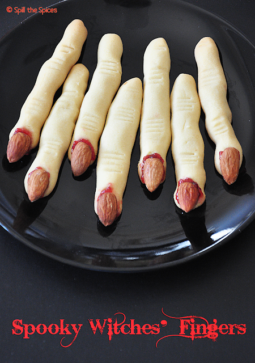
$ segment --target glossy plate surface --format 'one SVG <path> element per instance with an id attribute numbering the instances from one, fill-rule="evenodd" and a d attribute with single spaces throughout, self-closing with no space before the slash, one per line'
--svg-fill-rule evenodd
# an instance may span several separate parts
<path id="1" fill-rule="evenodd" d="M 229 24 L 214 15 L 182 2 L 168 1 L 152 2 L 148 0 L 126 1 L 109 0 L 93 1 L 73 0 L 56 5 L 58 14 L 34 15 L 2 39 L 0 45 L 0 105 L 1 109 L 0 130 L 1 171 L 0 176 L 0 220 L 3 227 L 16 238 L 38 251 L 63 262 L 86 268 L 108 271 L 133 271 L 146 270 L 173 265 L 187 261 L 208 251 L 231 238 L 253 219 L 255 208 L 254 183 L 255 177 L 255 141 L 254 132 L 255 98 L 253 86 L 255 75 L 253 62 L 254 46 Z M 98 42 L 105 33 L 116 33 L 120 35 L 124 46 L 122 83 L 133 77 L 143 78 L 143 54 L 149 42 L 156 37 L 164 37 L 169 45 L 171 56 L 171 87 L 179 73 L 190 73 L 197 81 L 197 71 L 194 55 L 195 44 L 204 36 L 211 36 L 218 45 L 228 84 L 228 99 L 233 115 L 233 125 L 244 152 L 244 160 L 238 180 L 233 186 L 227 186 L 213 166 L 214 146 L 205 132 L 203 113 L 200 122 L 200 128 L 205 144 L 205 166 L 207 177 L 206 190 L 206 204 L 187 215 L 176 208 L 173 199 L 175 180 L 173 163 L 170 151 L 167 158 L 168 166 L 165 183 L 154 194 L 149 194 L 139 180 L 137 172 L 137 165 L 139 158 L 139 132 L 133 151 L 129 176 L 123 202 L 123 214 L 113 226 L 105 228 L 100 224 L 94 210 L 94 197 L 96 181 L 95 165 L 90 168 L 83 177 L 77 178 L 72 177 L 69 160 L 65 157 L 56 188 L 50 196 L 31 204 L 25 193 L 23 181 L 26 173 L 36 155 L 36 150 L 14 165 L 7 162 L 6 149 L 9 132 L 18 120 L 20 109 L 32 88 L 41 65 L 51 56 L 67 25 L 75 18 L 83 19 L 89 34 L 80 60 L 90 70 L 90 79 L 96 67 Z"/>

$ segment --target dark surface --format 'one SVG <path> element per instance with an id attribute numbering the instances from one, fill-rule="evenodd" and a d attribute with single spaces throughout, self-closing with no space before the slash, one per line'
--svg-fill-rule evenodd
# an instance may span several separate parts
<path id="1" fill-rule="evenodd" d="M 137 274 L 117 274 L 83 270 L 54 261 L 28 248 L 1 229 L 0 257 L 1 261 L 1 342 L 0 351 L 3 362 L 31 361 L 42 362 L 47 359 L 55 362 L 62 361 L 89 362 L 128 361 L 223 362 L 253 362 L 255 355 L 253 351 L 254 331 L 254 270 L 253 255 L 254 251 L 254 221 L 239 234 L 222 246 L 191 262 L 163 270 Z M 246 202 L 228 217 L 228 226 L 233 223 L 244 208 L 250 209 L 253 177 L 249 179 L 254 169 L 250 152 L 254 146 L 253 135 L 253 87 L 255 79 L 251 66 L 254 60 L 255 36 L 253 32 L 254 5 L 250 2 L 228 1 L 223 4 L 219 1 L 212 2 L 195 1 L 190 2 L 220 17 L 223 22 L 222 28 L 213 36 L 223 45 L 222 56 L 230 70 L 227 76 L 234 81 L 230 86 L 229 99 L 239 117 L 243 117 L 243 128 L 239 120 L 233 124 L 239 129 L 246 156 Z M 27 33 L 17 31 L 19 45 L 17 57 L 1 60 L 1 110 L 11 100 L 9 124 L 17 116 L 21 92 L 24 99 L 31 88 L 32 75 L 27 76 L 31 60 L 35 59 L 33 69 L 36 75 L 36 66 L 40 67 L 41 57 L 51 50 L 45 48 L 48 42 L 37 44 L 37 40 L 41 35 L 29 29 L 29 22 L 39 22 L 36 26 L 42 28 L 44 23 L 49 24 L 44 32 L 47 36 L 50 27 L 55 30 L 52 45 L 64 29 L 55 25 L 71 19 L 74 13 L 83 20 L 96 39 L 100 40 L 105 24 L 97 23 L 98 13 L 91 19 L 89 14 L 81 12 L 75 3 L 66 2 L 58 9 L 76 7 L 67 14 L 61 10 L 57 14 L 45 15 L 51 19 L 41 20 L 39 15 L 25 23 L 23 29 L 27 29 Z M 112 29 L 121 25 L 127 36 L 133 34 L 133 42 L 139 41 L 139 35 L 149 29 L 148 38 L 160 36 L 163 23 L 153 9 L 162 6 L 163 2 L 143 1 L 110 1 L 86 2 L 87 8 L 98 9 L 104 7 L 106 23 L 116 11 L 116 20 L 112 22 Z M 209 338 L 193 340 L 181 337 L 169 337 L 156 344 L 157 340 L 166 335 L 179 333 L 178 324 L 161 314 L 162 307 L 166 314 L 176 318 L 191 315 L 203 317 L 211 323 L 217 318 L 218 324 L 247 324 L 247 332 L 243 335 L 220 335 L 215 342 Z M 125 313 L 128 324 L 132 318 L 139 324 L 159 324 L 162 319 L 169 321 L 167 327 L 162 327 L 159 335 L 114 335 L 110 342 L 106 333 L 93 335 L 87 319 L 114 318 L 116 312 Z M 12 335 L 12 321 L 21 318 L 23 323 L 51 325 L 64 318 L 66 323 L 83 324 L 78 337 L 69 348 L 62 348 L 60 344 L 61 336 L 48 334 L 43 335 L 35 334 L 28 340 L 19 335 Z M 9 199 L 16 193 L 14 205 L 20 205 L 26 216 L 21 218 L 20 228 L 24 228 L 24 223 L 30 224 L 45 212 L 62 187 L 60 181 L 53 197 L 32 210 L 28 206 L 23 188 L 16 176 L 26 172 L 24 163 L 18 171 L 8 172 L 17 190 L 13 193 L 11 184 L 4 187 Z M 180 52 L 191 52 L 194 44 L 187 42 L 182 50 L 179 44 L 180 32 L 168 37 L 172 60 L 172 83 L 179 72 L 194 72 L 189 63 L 180 65 L 174 45 L 179 47 Z M 5 34 L 14 26 L 26 18 L 29 14 L 6 13 L 6 6 L 30 6 L 18 1 L 0 6 L 1 35 Z M 204 213 L 207 221 L 211 217 L 203 211 L 185 232 L 188 239 L 194 239 L 200 248 L 206 229 L 202 229 Z M 96 59 L 89 64 L 85 54 L 96 53 L 92 41 L 86 45 L 83 59 L 92 74 Z M 213 203 L 213 188 L 222 187 L 221 179 L 215 175 L 215 182 L 207 192 L 209 200 L 205 210 Z M 1 183 L 6 173 L 4 161 L 5 136 L 1 135 L 1 147 L 2 163 Z M 251 43 L 244 48 L 243 38 L 224 22 L 225 20 L 245 35 Z M 31 45 L 32 58 L 24 58 L 24 45 L 28 38 Z M 130 77 L 129 63 L 123 58 L 123 81 Z M 184 23 L 180 30 L 183 39 L 194 37 Z M 132 186 L 126 191 L 127 209 L 131 208 Z M 139 61 L 140 52 L 134 60 L 140 68 L 134 76 L 141 76 L 142 66 Z M 170 18 L 169 22 L 182 22 L 183 14 Z M 159 24 L 157 34 L 149 27 L 150 21 Z M 232 194 L 226 189 L 221 194 L 231 199 L 236 193 L 235 188 Z M 214 25 L 209 21 L 202 20 L 199 26 L 206 24 L 214 32 Z M 33 7 L 50 5 L 47 1 L 36 2 Z M 7 52 L 11 44 L 7 42 L 1 52 Z M 202 34 L 197 29 L 197 39 L 211 34 Z M 192 7 L 185 15 L 190 16 L 196 11 Z M 186 222 L 181 216 L 179 222 L 184 229 Z M 159 198 L 153 201 L 157 213 Z M 235 57 L 237 50 L 243 54 L 239 59 Z M 95 174 L 93 169 L 91 177 L 85 180 L 88 184 Z M 37 45 L 37 52 L 33 54 L 33 43 Z M 118 222 L 124 224 L 127 213 Z M 246 87 L 236 94 L 241 84 Z M 204 14 L 205 18 L 213 19 L 211 15 Z M 160 198 L 166 189 L 164 184 Z M 200 238 L 196 239 L 198 227 Z M 7 92 L 2 92 L 4 83 Z M 80 181 L 79 188 L 85 188 Z M 66 338 L 66 344 L 72 342 Z M 5 63 L 6 72 L 2 71 Z M 11 93 L 10 84 L 14 85 Z M 11 125 L 3 132 L 8 132 Z M 170 199 L 163 202 L 170 204 Z M 118 315 L 119 322 L 123 319 Z M 127 60 L 132 56 L 127 54 Z M 243 103 L 249 107 L 243 108 Z"/>
<path id="2" fill-rule="evenodd" d="M 99 270 L 122 271 L 148 270 L 184 262 L 208 251 L 229 239 L 253 218 L 255 207 L 254 189 L 255 171 L 253 159 L 255 154 L 253 114 L 255 113 L 254 92 L 251 79 L 255 79 L 253 60 L 253 47 L 239 31 L 221 19 L 196 7 L 180 2 L 143 3 L 140 7 L 141 13 L 138 17 L 137 8 L 102 2 L 97 7 L 81 0 L 59 4 L 57 14 L 45 15 L 37 14 L 24 22 L 2 40 L 0 54 L 2 97 L 0 129 L 0 153 L 2 157 L 2 175 L 0 181 L 0 216 L 2 225 L 16 237 L 36 249 L 63 262 Z M 135 76 L 143 78 L 143 54 L 149 42 L 156 37 L 163 36 L 169 44 L 172 62 L 171 71 L 171 85 L 181 72 L 191 74 L 197 80 L 197 71 L 193 50 L 202 36 L 212 36 L 219 48 L 228 83 L 228 97 L 233 116 L 233 123 L 245 157 L 238 181 L 232 186 L 227 186 L 216 171 L 213 163 L 215 146 L 208 137 L 204 125 L 204 115 L 201 116 L 201 130 L 205 143 L 205 167 L 207 176 L 205 205 L 187 215 L 176 208 L 173 198 L 175 187 L 174 169 L 171 154 L 168 153 L 166 182 L 153 194 L 148 193 L 138 179 L 137 164 L 140 157 L 139 132 L 132 155 L 129 177 L 123 200 L 123 212 L 118 221 L 108 228 L 103 227 L 95 214 L 93 201 L 96 181 L 95 163 L 82 178 L 73 179 L 68 158 L 64 160 L 56 188 L 49 197 L 32 204 L 25 194 L 23 183 L 26 172 L 36 155 L 36 150 L 15 164 L 9 164 L 5 155 L 10 127 L 18 117 L 21 108 L 34 83 L 40 67 L 51 55 L 68 24 L 79 16 L 87 25 L 89 35 L 80 59 L 88 68 L 92 76 L 95 67 L 98 43 L 104 33 L 115 32 L 121 36 L 124 46 L 122 83 Z M 139 21 L 146 16 L 147 20 L 144 24 Z M 130 15 L 135 10 L 136 17 Z M 120 21 L 121 16 L 127 20 Z"/>

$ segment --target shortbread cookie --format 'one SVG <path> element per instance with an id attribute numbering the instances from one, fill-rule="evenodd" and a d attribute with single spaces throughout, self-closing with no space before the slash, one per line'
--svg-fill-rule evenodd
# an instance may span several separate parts
<path id="1" fill-rule="evenodd" d="M 149 191 L 153 191 L 165 180 L 166 168 L 166 157 L 171 141 L 170 118 L 170 83 L 169 79 L 170 65 L 170 55 L 168 46 L 166 42 L 163 38 L 159 38 L 150 42 L 144 54 L 144 94 L 140 132 L 140 148 L 141 152 L 138 167 L 138 171 L 140 179 L 145 184 Z"/>
<path id="2" fill-rule="evenodd" d="M 135 140 L 140 120 L 142 97 L 142 84 L 141 80 L 137 78 L 133 78 L 122 85 L 117 94 L 110 108 L 104 130 L 101 138 L 97 166 L 97 181 L 95 197 L 95 211 L 98 215 L 101 222 L 106 226 L 112 224 L 115 219 L 122 213 L 122 198 L 126 185 L 129 171 L 131 154 Z"/>
<path id="3" fill-rule="evenodd" d="M 217 47 L 212 38 L 205 37 L 196 45 L 195 52 L 195 56 L 198 68 L 198 89 L 202 107 L 206 117 L 205 122 L 207 131 L 211 139 L 216 145 L 215 156 L 214 160 L 216 169 L 223 177 L 228 184 L 232 184 L 237 178 L 239 173 L 239 169 L 242 163 L 243 155 L 242 149 L 231 124 L 232 120 L 232 114 L 228 104 L 226 96 L 227 92 L 227 85 L 226 80 L 220 60 Z"/>
<path id="4" fill-rule="evenodd" d="M 98 64 L 93 76 L 89 90 L 85 96 L 82 105 L 80 114 L 77 122 L 69 151 L 69 157 L 74 176 L 78 176 L 84 173 L 89 165 L 93 163 L 97 155 L 98 143 L 100 137 L 103 129 L 108 111 L 114 96 L 120 84 L 122 72 L 121 63 L 121 58 L 123 50 L 122 42 L 119 36 L 115 34 L 105 34 L 102 38 L 99 44 L 98 51 Z"/>
<path id="5" fill-rule="evenodd" d="M 171 95 L 171 102 L 172 116 L 171 120 L 172 138 L 172 153 L 175 165 L 176 182 L 177 184 L 174 196 L 174 200 L 177 206 L 187 212 L 201 205 L 205 200 L 204 188 L 206 180 L 206 174 L 204 168 L 204 143 L 199 128 L 199 122 L 201 109 L 200 102 L 197 92 L 194 78 L 187 74 L 180 74 L 177 78 L 174 84 Z"/>
<path id="6" fill-rule="evenodd" d="M 33 201 L 44 196 L 48 196 L 54 188 L 57 182 L 60 167 L 70 144 L 71 139 L 80 108 L 88 82 L 89 73 L 86 67 L 81 64 L 76 64 L 71 70 L 63 86 L 63 90 L 62 94 L 56 102 L 52 109 L 50 114 L 46 121 L 41 134 L 39 149 L 35 159 L 28 171 L 25 178 L 25 188 L 31 201 Z"/>
<path id="7" fill-rule="evenodd" d="M 51 109 L 55 93 L 63 83 L 73 65 L 77 62 L 80 56 L 82 48 L 87 36 L 87 30 L 81 20 L 73 20 L 68 26 L 60 42 L 57 46 L 51 58 L 45 62 L 41 68 L 33 88 L 26 100 L 21 110 L 20 117 L 17 123 L 12 130 L 9 136 L 9 141 L 7 149 L 7 157 L 10 162 L 16 162 L 30 150 L 37 146 L 40 136 L 40 131 L 48 116 Z"/>

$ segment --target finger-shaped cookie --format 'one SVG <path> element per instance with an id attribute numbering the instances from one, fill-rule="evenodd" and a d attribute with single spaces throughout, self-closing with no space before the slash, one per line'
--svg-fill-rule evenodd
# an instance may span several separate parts
<path id="1" fill-rule="evenodd" d="M 170 118 L 170 84 L 169 80 L 170 64 L 170 56 L 169 49 L 166 42 L 163 38 L 159 38 L 150 42 L 144 54 L 144 94 L 142 110 L 142 115 L 140 129 L 140 148 L 141 152 L 138 167 L 138 172 L 140 179 L 146 186 L 149 191 L 153 192 L 165 179 L 166 165 L 166 157 L 171 141 Z"/>
<path id="2" fill-rule="evenodd" d="M 242 163 L 243 155 L 241 145 L 237 139 L 231 124 L 232 120 L 232 114 L 228 104 L 226 96 L 227 92 L 227 84 L 223 69 L 220 61 L 218 49 L 213 39 L 206 37 L 199 41 L 195 48 L 195 57 L 198 68 L 198 89 L 202 107 L 206 116 L 205 123 L 207 131 L 211 139 L 216 145 L 214 161 L 217 170 L 228 184 L 232 184 L 237 178 L 239 173 L 239 169 Z"/>
<path id="3" fill-rule="evenodd" d="M 171 103 L 172 115 L 171 119 L 172 139 L 172 153 L 175 165 L 176 182 L 177 186 L 174 195 L 174 200 L 177 206 L 186 212 L 188 212 L 195 208 L 200 206 L 205 200 L 204 188 L 206 180 L 206 174 L 204 168 L 204 143 L 199 128 L 199 122 L 201 109 L 200 102 L 197 92 L 195 80 L 192 76 L 185 74 L 181 74 L 177 78 L 174 84 L 171 95 Z"/>
<path id="4" fill-rule="evenodd" d="M 7 157 L 10 162 L 16 162 L 31 149 L 37 146 L 40 136 L 40 132 L 43 125 L 47 118 L 52 106 L 54 95 L 58 89 L 63 83 L 73 65 L 77 62 L 80 56 L 82 48 L 87 36 L 87 30 L 81 20 L 76 19 L 68 25 L 60 42 L 57 46 L 51 58 L 44 63 L 40 70 L 34 86 L 31 92 L 27 98 L 21 110 L 20 116 L 18 121 L 10 133 L 9 137 L 9 141 L 7 149 Z"/>
<path id="5" fill-rule="evenodd" d="M 51 193 L 55 186 L 58 178 L 59 170 L 63 160 L 64 156 L 68 149 L 76 122 L 87 85 L 88 81 L 89 73 L 86 67 L 81 64 L 76 64 L 71 70 L 63 86 L 63 91 L 61 95 L 54 105 L 46 121 L 41 134 L 39 149 L 35 159 L 28 171 L 25 178 L 25 188 L 30 201 L 34 201 Z"/>
<path id="6" fill-rule="evenodd" d="M 121 58 L 123 50 L 122 42 L 119 36 L 115 34 L 105 34 L 102 38 L 99 44 L 98 51 L 98 64 L 93 76 L 89 90 L 85 96 L 82 104 L 81 111 L 75 129 L 73 137 L 68 154 L 71 161 L 71 167 L 74 175 L 78 176 L 84 173 L 89 165 L 92 164 L 96 157 L 98 146 L 98 142 L 103 130 L 107 114 L 113 98 L 120 84 L 122 72 L 121 65 Z"/>
<path id="7" fill-rule="evenodd" d="M 129 171 L 131 154 L 135 140 L 140 118 L 142 98 L 142 82 L 137 78 L 133 78 L 122 85 L 117 94 L 110 108 L 107 118 L 106 124 L 101 138 L 97 166 L 97 181 L 95 197 L 95 210 L 101 222 L 106 226 L 112 224 L 115 219 L 122 213 L 122 198 L 126 185 Z"/>

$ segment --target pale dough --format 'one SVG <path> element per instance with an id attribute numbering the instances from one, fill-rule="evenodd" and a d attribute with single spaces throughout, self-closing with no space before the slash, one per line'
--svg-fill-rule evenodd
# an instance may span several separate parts
<path id="1" fill-rule="evenodd" d="M 77 62 L 80 56 L 82 48 L 87 36 L 87 30 L 81 20 L 74 20 L 68 25 L 60 42 L 57 46 L 51 58 L 44 63 L 40 70 L 33 89 L 27 98 L 21 110 L 20 117 L 17 123 L 10 133 L 9 138 L 11 138 L 17 128 L 24 128 L 32 133 L 32 139 L 31 148 L 34 148 L 38 144 L 40 136 L 41 129 L 51 109 L 55 93 L 63 83 L 73 65 Z"/>
<path id="2" fill-rule="evenodd" d="M 177 206 L 181 207 L 176 199 L 176 194 L 178 186 L 178 182 L 187 178 L 191 179 L 198 184 L 204 197 L 200 197 L 195 208 L 199 206 L 204 202 L 205 198 L 204 188 L 206 180 L 206 174 L 204 168 L 204 143 L 199 128 L 199 122 L 201 109 L 200 102 L 197 92 L 194 78 L 187 74 L 180 74 L 177 78 L 174 84 L 171 95 L 171 102 L 172 116 L 171 120 L 172 138 L 172 153 L 175 165 L 176 181 L 177 185 L 174 195 L 174 200 Z"/>
<path id="3" fill-rule="evenodd" d="M 158 153 L 164 161 L 164 168 L 166 168 L 166 157 L 171 141 L 170 118 L 170 83 L 169 79 L 170 65 L 170 55 L 168 46 L 166 42 L 162 37 L 151 41 L 146 50 L 144 56 L 144 95 L 142 111 L 142 115 L 140 129 L 140 148 L 141 152 L 138 167 L 139 175 L 141 179 L 141 167 L 144 157 L 150 154 Z"/>
<path id="4" fill-rule="evenodd" d="M 123 47 L 122 42 L 119 36 L 115 34 L 105 34 L 102 38 L 99 44 L 98 51 L 98 64 L 93 76 L 89 90 L 85 96 L 82 105 L 79 117 L 75 129 L 68 155 L 71 160 L 71 155 L 73 143 L 81 139 L 87 140 L 93 145 L 95 156 L 97 153 L 98 145 L 98 141 L 102 133 L 108 111 L 115 93 L 116 93 L 121 81 L 122 70 L 121 65 L 121 58 L 123 51 Z M 94 159 L 90 161 L 93 163 Z"/>
<path id="5" fill-rule="evenodd" d="M 95 197 L 95 211 L 97 214 L 97 200 L 101 192 L 109 186 L 111 187 L 117 199 L 119 208 L 118 212 L 120 215 L 122 208 L 122 198 L 126 186 L 130 164 L 131 154 L 139 125 L 141 110 L 142 96 L 143 92 L 141 79 L 133 78 L 122 85 L 117 94 L 110 108 L 107 118 L 106 124 L 101 138 L 97 166 L 97 181 Z"/>
<path id="6" fill-rule="evenodd" d="M 237 139 L 231 124 L 232 120 L 232 114 L 228 104 L 226 96 L 227 92 L 227 85 L 226 80 L 220 60 L 217 47 L 213 39 L 206 37 L 199 41 L 195 49 L 195 57 L 198 68 L 198 89 L 202 107 L 206 117 L 205 123 L 207 131 L 211 139 L 216 145 L 215 156 L 214 160 L 217 171 L 221 174 L 219 153 L 230 147 L 236 148 L 240 154 L 240 167 L 242 163 L 243 155 L 241 145 Z"/>
<path id="7" fill-rule="evenodd" d="M 50 173 L 49 185 L 44 195 L 45 196 L 49 195 L 55 187 L 58 178 L 59 170 L 63 160 L 64 156 L 68 149 L 77 118 L 78 118 L 80 108 L 88 82 L 89 73 L 86 67 L 81 64 L 76 64 L 71 70 L 63 86 L 63 91 L 61 95 L 54 105 L 49 116 L 46 121 L 41 134 L 39 149 L 36 157 L 26 175 L 24 184 L 27 192 L 27 183 L 29 174 L 37 168 L 40 167 Z"/>

